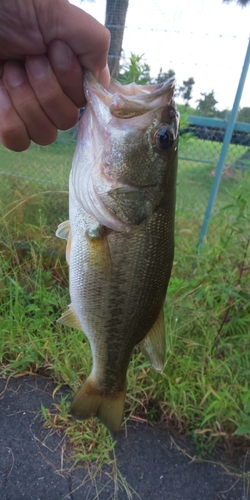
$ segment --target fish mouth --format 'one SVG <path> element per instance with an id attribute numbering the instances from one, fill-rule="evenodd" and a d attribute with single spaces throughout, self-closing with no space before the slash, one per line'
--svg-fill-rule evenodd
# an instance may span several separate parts
<path id="1" fill-rule="evenodd" d="M 136 192 L 139 198 L 147 207 L 143 212 L 143 221 L 148 214 L 152 212 L 152 203 L 146 199 L 148 190 L 157 191 L 157 184 L 145 177 L 145 182 L 119 173 L 129 162 L 126 155 L 127 145 L 131 148 L 131 140 L 138 149 L 138 140 L 145 146 L 147 154 L 153 156 L 155 152 L 153 146 L 154 142 L 151 137 L 158 124 L 166 124 L 173 132 L 174 140 L 178 134 L 178 112 L 175 107 L 173 99 L 175 84 L 175 79 L 171 78 L 160 84 L 152 85 L 138 85 L 134 83 L 124 86 L 112 79 L 109 89 L 105 90 L 102 86 L 90 72 L 84 72 L 84 90 L 87 102 L 86 109 L 79 124 L 78 141 L 79 147 L 73 161 L 71 180 L 75 190 L 75 195 L 87 214 L 94 218 L 103 226 L 117 232 L 129 232 L 138 222 L 132 224 L 128 216 L 121 217 L 115 209 L 115 204 L 122 204 L 121 200 L 126 197 L 131 207 L 136 206 Z M 84 141 L 84 154 L 82 157 L 81 141 Z M 83 163 L 87 164 L 83 169 Z"/>
<path id="2" fill-rule="evenodd" d="M 175 86 L 175 78 L 173 77 L 160 84 L 150 85 L 140 85 L 133 83 L 124 86 L 112 78 L 109 88 L 106 90 L 89 71 L 84 72 L 84 91 L 88 102 L 98 115 L 98 103 L 102 102 L 102 116 L 103 114 L 103 104 L 111 116 L 123 119 L 127 119 L 142 115 L 158 108 L 164 107 L 168 104 L 174 104 L 173 97 Z"/>

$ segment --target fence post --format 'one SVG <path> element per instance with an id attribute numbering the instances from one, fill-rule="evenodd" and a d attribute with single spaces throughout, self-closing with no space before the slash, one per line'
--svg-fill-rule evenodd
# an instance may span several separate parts
<path id="1" fill-rule="evenodd" d="M 236 94 L 233 106 L 228 122 L 225 133 L 223 144 L 220 155 L 214 179 L 203 222 L 199 238 L 198 245 L 198 249 L 202 246 L 205 235 L 206 236 L 209 220 L 211 215 L 218 190 L 225 161 L 227 153 L 230 143 L 239 106 L 242 93 L 250 62 L 250 38 L 249 38 L 247 50 Z"/>

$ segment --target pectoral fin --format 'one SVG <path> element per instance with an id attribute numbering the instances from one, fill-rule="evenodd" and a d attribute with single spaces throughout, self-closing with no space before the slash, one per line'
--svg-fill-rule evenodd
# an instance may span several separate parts
<path id="1" fill-rule="evenodd" d="M 66 260 L 69 266 L 70 260 L 70 253 L 71 249 L 72 237 L 71 231 L 69 231 L 67 243 L 66 248 Z"/>
<path id="2" fill-rule="evenodd" d="M 163 306 L 157 319 L 151 329 L 143 340 L 139 345 L 140 349 L 147 358 L 153 368 L 157 371 L 161 371 L 164 365 L 165 361 L 165 355 L 166 345 L 165 334 L 164 315 Z"/>
<path id="3" fill-rule="evenodd" d="M 68 220 L 60 224 L 59 225 L 56 232 L 56 236 L 62 239 L 63 239 L 67 240 L 66 253 L 66 260 L 69 265 L 70 256 L 71 244 L 72 240 L 70 226 L 70 221 Z"/>
<path id="4" fill-rule="evenodd" d="M 70 221 L 68 220 L 66 221 L 65 221 L 60 224 L 59 225 L 56 232 L 56 236 L 59 238 L 63 239 L 68 240 L 68 238 L 70 230 Z"/>
<path id="5" fill-rule="evenodd" d="M 61 317 L 57 320 L 57 322 L 66 326 L 72 327 L 82 331 L 82 328 L 78 319 L 73 308 L 72 309 L 72 305 L 70 305 L 68 310 L 63 313 Z"/>
<path id="6" fill-rule="evenodd" d="M 100 227 L 90 229 L 86 233 L 87 240 L 89 245 L 88 248 L 89 253 L 88 256 L 90 265 L 99 270 L 105 273 L 109 273 L 111 269 L 112 264 L 110 250 L 106 235 L 105 230 L 102 226 L 98 226 Z"/>

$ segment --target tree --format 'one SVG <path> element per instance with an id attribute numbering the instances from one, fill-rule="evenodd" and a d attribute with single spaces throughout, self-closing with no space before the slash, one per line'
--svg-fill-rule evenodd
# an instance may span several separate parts
<path id="1" fill-rule="evenodd" d="M 125 23 L 129 0 L 107 0 L 106 5 L 105 25 L 109 30 L 111 34 L 111 40 L 108 57 L 108 63 L 110 71 L 111 76 L 117 79 L 119 71 L 119 66 L 123 39 Z"/>
<path id="2" fill-rule="evenodd" d="M 179 93 L 183 99 L 185 103 L 186 108 L 188 104 L 192 97 L 192 94 L 193 86 L 195 83 L 194 79 L 195 78 L 191 77 L 187 80 L 183 81 L 183 86 L 180 86 L 179 89 Z"/>
<path id="3" fill-rule="evenodd" d="M 215 98 L 214 94 L 214 90 L 211 91 L 211 92 L 207 94 L 205 93 L 201 93 L 202 98 L 196 101 L 198 102 L 197 109 L 201 111 L 203 115 L 208 116 L 212 116 L 216 115 L 216 110 L 215 106 L 218 102 Z"/>
<path id="4" fill-rule="evenodd" d="M 175 76 L 175 71 L 171 69 L 168 70 L 168 72 L 162 72 L 162 68 L 160 68 L 159 72 L 157 77 L 152 80 L 152 84 L 153 83 L 159 84 L 162 83 L 168 79 Z"/>
<path id="5" fill-rule="evenodd" d="M 118 79 L 121 83 L 126 84 L 133 82 L 140 84 L 147 84 L 151 82 L 150 73 L 150 68 L 148 64 L 141 61 L 144 54 L 140 56 L 133 53 L 131 53 L 130 57 L 129 62 L 124 64 L 120 67 L 120 71 Z"/>
<path id="6" fill-rule="evenodd" d="M 111 34 L 111 40 L 108 57 L 108 62 L 110 70 L 111 75 L 114 79 L 118 77 L 120 60 L 121 54 L 125 23 L 129 0 L 106 0 L 106 6 L 105 25 L 109 30 Z M 250 0 L 236 0 L 238 4 L 242 6 L 246 6 L 250 1 Z M 229 2 L 234 0 L 222 0 L 229 3 Z M 164 76 L 161 81 L 165 80 Z"/>
<path id="7" fill-rule="evenodd" d="M 225 110 L 217 110 L 216 113 L 216 118 L 218 118 L 224 120 L 228 120 L 230 115 L 230 111 L 227 109 L 223 109 Z"/>
<path id="8" fill-rule="evenodd" d="M 237 121 L 250 123 L 250 107 L 243 107 L 243 108 L 239 110 L 238 114 Z"/>
<path id="9" fill-rule="evenodd" d="M 236 0 L 237 4 L 242 5 L 240 6 L 245 7 L 250 1 L 250 0 Z M 229 3 L 234 0 L 223 0 L 224 3 Z"/>

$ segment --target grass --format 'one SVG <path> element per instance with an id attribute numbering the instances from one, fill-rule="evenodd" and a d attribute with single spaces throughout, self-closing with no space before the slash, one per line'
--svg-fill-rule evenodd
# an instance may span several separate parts
<path id="1" fill-rule="evenodd" d="M 128 372 L 128 391 L 126 400 L 125 419 L 130 417 L 153 421 L 176 429 L 179 433 L 192 435 L 201 451 L 210 449 L 222 438 L 228 443 L 238 442 L 239 436 L 248 441 L 250 437 L 250 395 L 248 383 L 250 376 L 250 316 L 249 199 L 250 177 L 246 172 L 235 177 L 223 179 L 219 192 L 217 210 L 211 221 L 208 235 L 204 247 L 198 252 L 196 248 L 201 221 L 212 181 L 211 166 L 207 164 L 191 165 L 182 161 L 179 174 L 176 225 L 176 249 L 174 266 L 165 305 L 167 341 L 167 361 L 162 374 L 155 373 L 138 350 L 134 352 Z M 38 373 L 51 376 L 59 386 L 66 383 L 70 389 L 69 396 L 61 399 L 54 412 L 41 408 L 46 425 L 65 432 L 74 449 L 74 461 L 96 462 L 98 469 L 106 462 L 115 467 L 114 443 L 105 428 L 96 420 L 78 422 L 71 420 L 68 412 L 73 393 L 91 370 L 90 348 L 82 333 L 59 325 L 56 320 L 69 304 L 68 285 L 68 270 L 64 258 L 65 244 L 54 236 L 56 224 L 67 218 L 67 192 L 41 188 L 41 184 L 32 184 L 25 179 L 4 176 L 0 189 L 9 195 L 2 198 L 0 225 L 0 312 L 1 322 L 0 355 L 1 376 L 6 377 L 22 373 Z M 68 165 L 66 151 L 54 144 L 54 155 L 48 154 L 49 162 L 57 158 L 58 164 L 50 171 L 51 179 L 56 179 L 62 159 Z M 42 165 L 47 153 L 38 154 L 36 149 L 26 154 L 26 170 L 37 161 Z"/>

